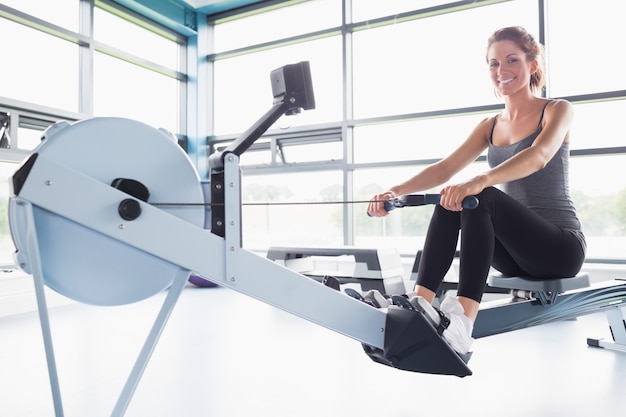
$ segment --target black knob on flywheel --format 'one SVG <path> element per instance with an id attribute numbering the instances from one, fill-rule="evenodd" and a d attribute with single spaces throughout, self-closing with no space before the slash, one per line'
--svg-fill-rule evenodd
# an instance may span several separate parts
<path id="1" fill-rule="evenodd" d="M 125 199 L 121 201 L 118 207 L 118 212 L 121 217 L 125 220 L 130 221 L 137 219 L 141 213 L 141 207 L 138 201 L 133 199 Z"/>

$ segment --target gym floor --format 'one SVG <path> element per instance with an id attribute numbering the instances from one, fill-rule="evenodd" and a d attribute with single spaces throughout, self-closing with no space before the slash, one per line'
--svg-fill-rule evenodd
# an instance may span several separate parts
<path id="1" fill-rule="evenodd" d="M 225 288 L 188 288 L 183 292 L 126 413 L 128 417 L 188 417 L 299 416 L 331 417 L 366 416 L 404 417 L 425 416 L 571 417 L 594 415 L 609 417 L 623 416 L 626 411 L 626 354 L 586 346 L 586 337 L 611 337 L 604 313 L 586 316 L 576 320 L 557 322 L 477 340 L 473 345 L 474 354 L 469 364 L 475 374 L 465 378 L 420 374 L 397 370 L 373 362 L 363 352 L 358 342 Z M 149 329 L 164 299 L 161 294 L 139 303 L 118 307 L 98 307 L 76 304 L 50 308 L 51 323 L 64 408 L 66 417 L 109 416 Z M 34 312 L 0 319 L 0 417 L 53 417 L 54 413 L 38 316 Z"/>

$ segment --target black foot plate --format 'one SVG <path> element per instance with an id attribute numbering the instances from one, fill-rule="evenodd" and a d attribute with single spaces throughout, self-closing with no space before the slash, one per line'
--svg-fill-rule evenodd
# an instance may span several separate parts
<path id="1" fill-rule="evenodd" d="M 435 374 L 454 375 L 462 377 L 473 374 L 467 365 L 472 353 L 464 355 L 458 354 L 443 340 L 430 320 L 422 312 L 390 305 L 387 314 L 384 351 L 367 345 L 363 345 L 366 354 L 376 362 L 400 369 L 416 372 Z"/>
<path id="2" fill-rule="evenodd" d="M 399 369 L 416 372 L 434 374 L 453 375 L 461 377 L 472 375 L 472 372 L 467 365 L 472 353 L 463 355 L 455 352 L 439 334 L 435 326 L 425 313 L 414 306 L 405 297 L 399 296 L 392 297 L 394 304 L 387 309 L 384 350 L 363 344 L 364 351 L 373 361 Z M 344 292 L 349 296 L 371 305 L 358 291 L 348 288 Z"/>

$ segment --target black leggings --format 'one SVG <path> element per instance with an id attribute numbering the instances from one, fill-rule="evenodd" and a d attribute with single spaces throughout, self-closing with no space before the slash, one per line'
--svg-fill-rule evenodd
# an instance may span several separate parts
<path id="1" fill-rule="evenodd" d="M 418 270 L 417 284 L 436 292 L 453 261 L 459 237 L 461 233 L 459 282 L 457 294 L 480 302 L 485 288 L 486 279 L 491 266 L 506 275 L 514 276 L 521 275 L 539 278 L 568 277 L 576 275 L 584 263 L 586 246 L 581 232 L 564 229 L 548 222 L 508 195 L 493 187 L 488 187 L 478 195 L 480 203 L 476 209 L 466 209 L 459 212 L 449 211 L 440 206 L 436 206 L 427 234 Z"/>

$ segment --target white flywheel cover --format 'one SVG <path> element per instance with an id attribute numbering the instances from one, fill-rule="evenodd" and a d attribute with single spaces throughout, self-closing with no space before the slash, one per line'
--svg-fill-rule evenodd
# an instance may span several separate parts
<path id="1" fill-rule="evenodd" d="M 198 203 L 204 201 L 201 182 L 193 164 L 171 135 L 139 122 L 122 118 L 103 117 L 89 119 L 73 123 L 59 122 L 46 131 L 42 143 L 33 151 L 76 170 L 108 185 L 118 178 L 132 179 L 146 186 L 150 194 L 148 202 Z M 172 282 L 180 267 L 38 207 L 33 205 L 33 211 L 45 284 L 56 291 L 79 302 L 97 305 L 122 305 L 142 300 L 166 289 Z M 26 245 L 26 227 L 25 212 L 13 201 L 9 208 L 10 227 L 15 245 L 21 257 L 29 260 Z M 200 205 L 163 207 L 161 209 L 200 227 L 204 227 L 205 209 Z"/>

